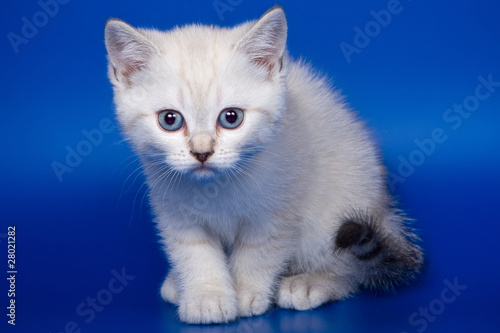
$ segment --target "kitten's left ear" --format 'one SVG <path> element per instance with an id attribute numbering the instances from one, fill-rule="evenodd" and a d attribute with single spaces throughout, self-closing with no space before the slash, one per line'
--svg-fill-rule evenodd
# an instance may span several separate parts
<path id="1" fill-rule="evenodd" d="M 280 71 L 282 66 L 282 59 L 287 37 L 287 24 L 285 14 L 283 8 L 279 6 L 274 6 L 263 15 L 257 22 L 243 37 L 236 46 L 236 49 L 246 54 L 250 57 L 250 61 L 255 64 L 268 70 L 271 75 L 275 70 Z"/>
<path id="2" fill-rule="evenodd" d="M 118 19 L 111 19 L 106 22 L 105 31 L 105 44 L 108 52 L 110 64 L 113 70 L 113 74 L 118 82 L 122 82 L 129 83 L 131 76 L 135 73 L 140 71 L 146 67 L 153 56 L 159 53 L 158 48 L 137 30 L 128 24 Z"/>

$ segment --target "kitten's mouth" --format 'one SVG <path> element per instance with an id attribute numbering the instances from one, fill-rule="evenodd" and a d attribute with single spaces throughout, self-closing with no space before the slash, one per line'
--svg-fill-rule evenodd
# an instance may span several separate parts
<path id="1" fill-rule="evenodd" d="M 192 169 L 190 172 L 195 178 L 202 179 L 213 178 L 216 174 L 217 173 L 215 168 L 208 166 L 205 164 L 201 164 Z"/>

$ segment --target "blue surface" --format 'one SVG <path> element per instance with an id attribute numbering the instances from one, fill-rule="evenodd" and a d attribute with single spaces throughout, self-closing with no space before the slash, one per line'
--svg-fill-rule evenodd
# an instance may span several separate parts
<path id="1" fill-rule="evenodd" d="M 220 16 L 211 0 L 195 2 L 145 0 L 141 1 L 69 1 L 44 17 L 36 0 L 4 1 L 0 17 L 1 44 L 0 121 L 0 259 L 0 324 L 2 332 L 242 332 L 331 332 L 485 332 L 499 331 L 498 309 L 500 269 L 498 265 L 498 218 L 500 150 L 500 87 L 478 88 L 483 100 L 474 99 L 481 77 L 500 82 L 500 5 L 493 1 L 478 0 L 460 1 L 403 0 L 393 9 L 394 1 L 378 0 L 322 2 L 282 1 L 289 19 L 289 51 L 295 57 L 302 56 L 329 75 L 374 131 L 394 181 L 394 191 L 421 231 L 427 255 L 426 270 L 414 284 L 389 295 L 364 292 L 351 299 L 305 312 L 272 310 L 262 317 L 245 319 L 229 325 L 205 327 L 182 325 L 178 320 L 175 307 L 162 302 L 157 291 L 168 268 L 155 235 L 139 165 L 115 125 L 111 87 L 106 76 L 106 54 L 103 41 L 104 22 L 110 17 L 119 17 L 134 25 L 165 29 L 192 22 L 229 26 L 262 15 L 275 1 L 220 0 L 233 5 Z M 16 225 L 16 326 L 7 325 L 7 225 Z M 364 30 L 367 24 L 372 38 L 358 41 L 358 53 L 351 54 L 349 63 L 340 48 L 342 42 L 355 45 L 355 26 Z M 33 23 L 33 14 L 40 26 L 37 32 L 24 28 L 27 37 L 16 52 L 9 39 L 9 32 L 22 36 L 24 19 Z M 397 13 L 377 32 L 371 12 L 389 8 Z M 70 150 L 82 150 L 86 156 L 68 159 L 71 166 L 58 178 L 53 168 L 54 162 L 65 164 Z M 474 110 L 458 117 L 447 110 L 465 102 Z M 90 308 L 93 297 L 106 304 Z M 85 133 L 92 133 L 94 142 L 87 145 Z M 462 285 L 452 292 L 448 284 Z M 125 280 L 115 278 L 124 272 Z M 420 149 L 416 141 L 427 144 Z"/>

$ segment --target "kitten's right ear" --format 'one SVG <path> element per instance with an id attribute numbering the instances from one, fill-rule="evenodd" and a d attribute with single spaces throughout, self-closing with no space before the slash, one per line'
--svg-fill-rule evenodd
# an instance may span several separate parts
<path id="1" fill-rule="evenodd" d="M 113 69 L 113 74 L 117 81 L 129 84 L 132 75 L 146 67 L 153 56 L 159 53 L 159 49 L 143 35 L 129 24 L 117 19 L 111 19 L 106 22 L 105 31 L 105 43 L 109 58 L 110 64 Z"/>

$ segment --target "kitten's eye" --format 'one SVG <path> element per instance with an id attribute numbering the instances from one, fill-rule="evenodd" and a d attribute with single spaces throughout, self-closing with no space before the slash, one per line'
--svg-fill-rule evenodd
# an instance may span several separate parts
<path id="1" fill-rule="evenodd" d="M 176 131 L 182 127 L 184 122 L 182 115 L 178 112 L 173 110 L 165 110 L 158 113 L 158 121 L 161 127 L 166 130 L 169 131 Z"/>
<path id="2" fill-rule="evenodd" d="M 229 108 L 225 109 L 220 113 L 218 121 L 221 126 L 228 129 L 234 129 L 236 128 L 242 123 L 244 114 L 243 110 L 236 108 Z"/>

